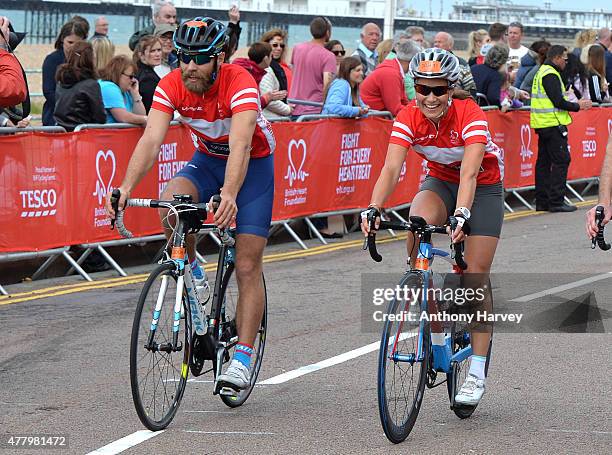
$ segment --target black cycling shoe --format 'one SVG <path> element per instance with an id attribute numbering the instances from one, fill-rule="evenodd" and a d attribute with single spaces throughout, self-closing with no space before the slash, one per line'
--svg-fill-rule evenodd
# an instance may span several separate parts
<path id="1" fill-rule="evenodd" d="M 559 206 L 550 206 L 548 210 L 550 211 L 548 212 L 573 212 L 577 210 L 577 206 L 571 205 L 565 203 Z"/>
<path id="2" fill-rule="evenodd" d="M 538 211 L 549 211 L 549 206 L 547 205 L 540 205 L 536 204 L 536 206 L 535 210 Z"/>

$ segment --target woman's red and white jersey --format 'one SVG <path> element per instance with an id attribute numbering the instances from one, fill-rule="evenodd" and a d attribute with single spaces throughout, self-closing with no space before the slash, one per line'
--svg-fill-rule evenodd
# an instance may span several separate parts
<path id="1" fill-rule="evenodd" d="M 257 112 L 257 122 L 252 139 L 250 157 L 257 158 L 268 156 L 274 151 L 275 141 L 270 122 L 266 120 L 261 111 L 258 87 L 254 79 L 244 68 L 230 64 L 222 64 L 219 70 L 217 78 L 211 88 L 201 96 L 188 90 L 182 81 L 180 69 L 176 69 L 160 80 L 154 94 L 152 108 L 172 115 L 176 111 L 180 116 L 176 119 L 189 127 L 199 151 L 217 157 L 226 158 L 229 154 L 229 135 L 233 115 L 245 111 L 253 110 Z"/>
<path id="2" fill-rule="evenodd" d="M 392 128 L 390 143 L 401 145 L 407 148 L 411 147 L 422 157 L 428 161 L 429 175 L 448 182 L 459 183 L 460 179 L 460 168 L 465 151 L 465 146 L 476 143 L 485 144 L 485 152 L 477 179 L 477 184 L 494 184 L 500 182 L 503 178 L 503 151 L 491 139 L 485 114 L 472 99 L 460 100 L 454 99 L 446 115 L 442 118 L 437 126 L 423 115 L 414 101 L 404 107 L 398 114 Z"/>

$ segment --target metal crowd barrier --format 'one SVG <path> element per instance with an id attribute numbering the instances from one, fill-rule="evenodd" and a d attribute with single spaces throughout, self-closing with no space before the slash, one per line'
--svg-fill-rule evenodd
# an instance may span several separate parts
<path id="1" fill-rule="evenodd" d="M 63 127 L 59 126 L 29 126 L 24 128 L 12 127 L 0 127 L 0 134 L 9 134 L 31 132 L 35 132 L 58 133 L 65 133 L 67 132 Z"/>

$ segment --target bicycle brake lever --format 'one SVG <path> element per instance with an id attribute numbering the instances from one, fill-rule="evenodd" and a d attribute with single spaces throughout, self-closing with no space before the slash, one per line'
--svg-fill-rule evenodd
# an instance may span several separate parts
<path id="1" fill-rule="evenodd" d="M 111 206 L 113 209 L 115 213 L 115 217 L 111 221 L 111 228 L 109 229 L 113 230 L 115 227 L 116 218 L 119 210 L 118 207 L 121 194 L 119 189 L 114 189 L 111 195 L 110 202 L 111 200 Z"/>

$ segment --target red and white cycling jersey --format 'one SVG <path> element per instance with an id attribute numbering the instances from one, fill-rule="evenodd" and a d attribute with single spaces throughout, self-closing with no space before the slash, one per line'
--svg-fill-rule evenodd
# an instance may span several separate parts
<path id="1" fill-rule="evenodd" d="M 428 161 L 429 175 L 448 182 L 459 183 L 460 179 L 460 168 L 465 150 L 465 146 L 476 143 L 485 144 L 485 152 L 477 179 L 477 184 L 494 184 L 500 182 L 503 178 L 503 152 L 491 139 L 485 114 L 472 99 L 460 100 L 454 99 L 447 113 L 440 121 L 438 126 L 424 116 L 413 101 L 402 109 L 398 114 L 392 128 L 390 143 L 401 145 L 408 148 L 412 147 L 419 155 Z"/>
<path id="2" fill-rule="evenodd" d="M 188 90 L 182 81 L 180 69 L 176 69 L 160 80 L 154 94 L 152 108 L 172 115 L 176 110 L 180 115 L 177 120 L 187 125 L 191 131 L 199 151 L 217 157 L 226 158 L 229 154 L 229 137 L 232 115 L 241 112 L 251 110 L 258 111 L 257 122 L 252 139 L 250 156 L 255 159 L 267 156 L 274 152 L 275 142 L 270 123 L 263 116 L 260 105 L 258 87 L 252 76 L 244 68 L 231 64 L 222 64 L 212 87 L 202 97 Z"/>

